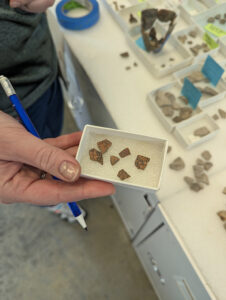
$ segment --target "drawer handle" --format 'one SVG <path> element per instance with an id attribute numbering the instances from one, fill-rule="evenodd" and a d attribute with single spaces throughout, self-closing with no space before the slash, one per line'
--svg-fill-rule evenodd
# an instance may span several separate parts
<path id="1" fill-rule="evenodd" d="M 148 194 L 146 194 L 145 193 L 144 198 L 148 206 L 152 208 L 152 206 L 149 200 Z"/>

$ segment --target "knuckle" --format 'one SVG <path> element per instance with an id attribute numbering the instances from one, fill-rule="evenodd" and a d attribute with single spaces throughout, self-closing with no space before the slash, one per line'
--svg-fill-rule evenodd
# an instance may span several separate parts
<path id="1" fill-rule="evenodd" d="M 55 149 L 47 148 L 44 146 L 37 151 L 36 156 L 36 160 L 40 169 L 47 171 L 48 171 L 54 168 L 56 160 L 57 154 Z"/>

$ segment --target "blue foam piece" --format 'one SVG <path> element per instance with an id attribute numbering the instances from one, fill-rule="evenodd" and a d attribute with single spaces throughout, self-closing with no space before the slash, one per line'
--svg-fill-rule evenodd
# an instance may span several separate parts
<path id="1" fill-rule="evenodd" d="M 143 50 L 146 51 L 146 49 L 145 45 L 143 41 L 143 37 L 141 35 L 136 41 L 136 45 Z"/>
<path id="2" fill-rule="evenodd" d="M 196 109 L 197 106 L 200 99 L 202 95 L 202 94 L 199 89 L 198 89 L 193 85 L 191 81 L 186 78 L 184 80 L 184 84 L 181 92 L 183 96 L 187 98 L 190 106 L 194 109 Z"/>
<path id="3" fill-rule="evenodd" d="M 210 56 L 208 56 L 206 60 L 202 69 L 202 73 L 206 76 L 213 85 L 216 86 L 222 76 L 224 72 L 224 69 Z"/>

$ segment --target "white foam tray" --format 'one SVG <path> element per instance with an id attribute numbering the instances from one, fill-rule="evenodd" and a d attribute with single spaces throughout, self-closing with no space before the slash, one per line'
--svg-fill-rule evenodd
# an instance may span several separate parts
<path id="1" fill-rule="evenodd" d="M 205 43 L 203 39 L 204 31 L 200 27 L 196 25 L 191 25 L 193 26 L 190 26 L 185 29 L 173 34 L 176 39 L 177 39 L 179 43 L 189 51 L 194 58 L 194 63 L 201 61 L 199 60 L 204 60 L 208 55 L 212 55 L 218 52 L 218 48 L 214 49 L 209 49 L 209 51 L 205 53 L 206 52 L 199 52 L 200 54 L 196 56 L 194 55 L 190 49 L 190 48 L 195 46 L 196 44 L 200 44 Z M 188 38 L 185 42 L 184 45 L 181 41 L 180 42 L 178 38 L 186 34 Z M 188 36 L 188 33 L 191 31 L 195 31 L 197 32 L 197 36 L 194 38 Z M 187 43 L 191 41 L 193 43 L 190 45 Z"/>
<path id="2" fill-rule="evenodd" d="M 137 46 L 136 41 L 141 35 L 140 30 L 140 26 L 136 26 L 129 30 L 127 35 L 126 35 L 128 42 L 137 55 L 141 60 L 149 71 L 155 76 L 159 78 L 166 76 L 170 74 L 191 64 L 193 58 L 189 52 L 180 45 L 172 35 L 168 40 L 161 51 L 158 53 L 150 53 L 144 50 Z M 159 23 L 156 23 L 156 28 L 157 30 L 163 37 L 164 33 L 163 29 Z M 170 62 L 170 58 L 174 58 L 174 62 Z M 165 64 L 167 66 L 163 68 L 161 66 Z"/>
<path id="3" fill-rule="evenodd" d="M 223 80 L 221 79 L 216 87 L 214 86 L 210 83 L 194 83 L 194 84 L 196 87 L 201 86 L 209 86 L 216 90 L 219 93 L 215 96 L 211 96 L 203 95 L 200 100 L 199 103 L 199 107 L 203 109 L 204 108 L 209 105 L 214 103 L 224 98 L 224 97 L 226 93 L 226 86 Z M 194 71 L 200 71 L 202 68 L 203 64 L 194 64 L 190 66 L 173 74 L 174 78 L 181 84 L 183 85 L 183 81 L 185 77 L 186 77 Z"/>
<path id="4" fill-rule="evenodd" d="M 167 140 L 127 132 L 114 129 L 88 125 L 86 125 L 83 132 L 76 157 L 81 166 L 81 175 L 82 177 L 95 179 L 110 182 L 117 185 L 146 190 L 150 192 L 155 192 L 160 188 L 160 184 L 167 150 Z M 100 163 L 90 160 L 89 155 L 89 150 L 93 148 L 97 149 L 97 142 L 104 139 L 109 139 L 112 143 L 112 145 L 107 152 L 103 154 L 104 163 L 102 166 Z M 141 170 L 137 169 L 134 163 L 137 155 L 143 155 L 149 157 L 150 160 L 145 170 Z M 124 169 L 131 177 L 123 181 L 120 180 L 117 176 L 119 170 Z M 124 158 L 119 157 L 118 153 L 127 147 L 130 149 L 131 155 Z M 120 159 L 113 167 L 110 163 L 110 155 L 117 155 Z"/>
<path id="5" fill-rule="evenodd" d="M 204 113 L 197 115 L 193 118 L 188 120 L 188 122 L 179 124 L 178 125 L 173 133 L 176 138 L 181 144 L 181 145 L 187 149 L 190 149 L 201 144 L 202 143 L 214 137 L 217 133 L 219 129 L 219 127 L 218 126 L 210 116 Z M 193 131 L 203 126 L 204 126 L 208 128 L 210 132 L 209 134 L 203 137 L 198 137 L 193 135 Z"/>
<path id="6" fill-rule="evenodd" d="M 193 119 L 194 116 L 203 112 L 202 111 L 198 106 L 193 112 L 193 116 L 190 118 L 179 123 L 176 123 L 172 121 L 172 117 L 166 117 L 163 113 L 161 109 L 157 104 L 155 99 L 156 93 L 157 92 L 161 90 L 162 91 L 167 92 L 172 92 L 175 96 L 176 97 L 181 96 L 181 92 L 182 86 L 177 82 L 173 82 L 171 83 L 166 85 L 162 87 L 152 91 L 147 95 L 147 100 L 149 104 L 165 128 L 168 132 L 173 132 L 176 127 L 180 124 L 188 122 L 188 120 Z M 181 105 L 181 102 L 177 102 L 180 103 Z"/>

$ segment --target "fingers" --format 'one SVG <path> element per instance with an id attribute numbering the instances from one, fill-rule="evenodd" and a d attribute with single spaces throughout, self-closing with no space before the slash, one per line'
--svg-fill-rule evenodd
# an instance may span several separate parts
<path id="1" fill-rule="evenodd" d="M 82 134 L 82 132 L 77 132 L 69 134 L 60 136 L 56 138 L 49 138 L 44 140 L 44 141 L 53 146 L 63 149 L 67 149 L 71 147 L 76 146 L 79 144 Z"/>
<path id="2" fill-rule="evenodd" d="M 55 1 L 53 0 L 10 0 L 10 6 L 13 8 L 19 8 L 29 12 L 36 13 L 40 13 L 46 11 L 47 8 L 53 5 Z"/>
<path id="3" fill-rule="evenodd" d="M 3 203 L 10 203 L 9 199 L 13 199 L 13 202 L 24 202 L 31 203 L 37 205 L 53 205 L 64 202 L 71 202 L 78 201 L 84 199 L 100 197 L 104 196 L 111 195 L 115 192 L 114 186 L 110 183 L 92 180 L 80 179 L 74 184 L 67 183 L 58 181 L 45 179 L 46 180 L 37 180 L 33 182 L 25 189 L 16 194 L 8 195 L 8 200 Z"/>
<path id="4" fill-rule="evenodd" d="M 4 146 L 7 150 L 2 158 L 5 160 L 21 162 L 45 171 L 58 178 L 65 181 L 71 182 L 75 181 L 79 178 L 81 169 L 79 163 L 75 160 L 74 156 L 56 147 L 52 146 L 45 142 L 33 136 L 27 132 L 23 130 L 20 131 L 18 131 L 16 136 L 17 137 L 13 136 L 6 140 L 6 144 Z"/>

